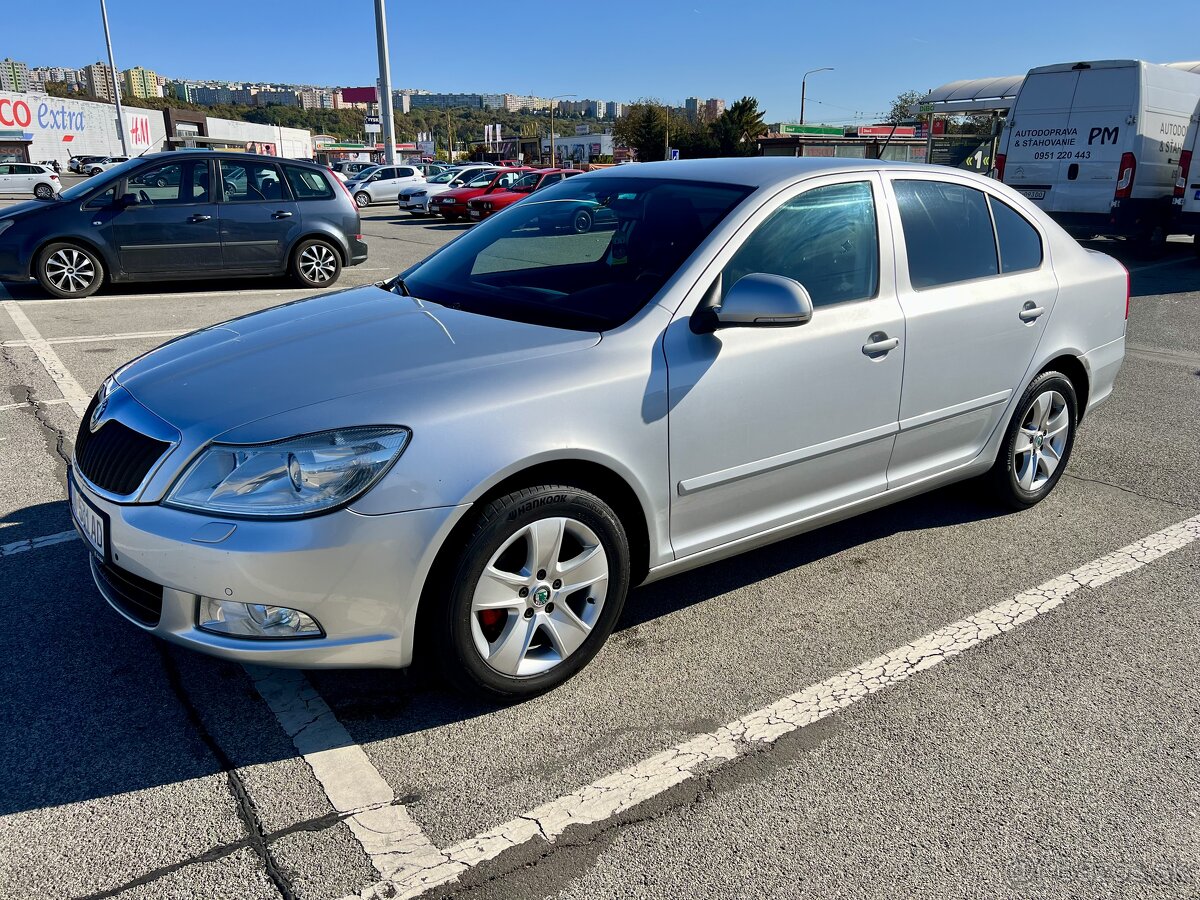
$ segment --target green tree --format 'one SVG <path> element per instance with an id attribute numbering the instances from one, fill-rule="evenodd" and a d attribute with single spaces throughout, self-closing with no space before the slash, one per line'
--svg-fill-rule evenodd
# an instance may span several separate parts
<path id="1" fill-rule="evenodd" d="M 911 121 L 914 117 L 909 108 L 917 103 L 925 94 L 915 90 L 908 90 L 897 95 L 885 120 L 889 124 L 897 124 L 907 121 Z"/>
<path id="2" fill-rule="evenodd" d="M 747 156 L 755 154 L 757 150 L 755 143 L 758 137 L 766 133 L 767 129 L 755 98 L 745 96 L 729 106 L 724 113 L 712 123 L 711 132 L 720 156 Z"/>
<path id="3" fill-rule="evenodd" d="M 639 161 L 654 161 L 666 159 L 668 112 L 665 106 L 656 100 L 643 99 L 627 107 L 624 116 L 614 125 L 613 132 L 616 143 L 634 150 Z"/>

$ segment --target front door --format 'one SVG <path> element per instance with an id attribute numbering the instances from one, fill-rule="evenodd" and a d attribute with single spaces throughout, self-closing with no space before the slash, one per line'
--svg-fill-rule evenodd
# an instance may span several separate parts
<path id="1" fill-rule="evenodd" d="M 111 219 L 123 274 L 135 277 L 168 274 L 190 275 L 221 270 L 221 254 L 219 209 L 211 190 L 210 161 L 205 159 L 186 159 L 141 169 L 125 180 L 123 190 L 126 196 L 132 195 L 136 203 L 119 209 Z"/>
<path id="2" fill-rule="evenodd" d="M 899 432 L 889 472 L 889 487 L 903 486 L 961 465 L 977 457 L 1003 417 L 1030 364 L 1057 295 L 1057 282 L 1043 254 L 1041 233 L 1010 205 L 966 183 L 952 183 L 933 177 L 907 177 L 891 180 L 898 210 L 899 295 L 908 326 Z"/>
<path id="3" fill-rule="evenodd" d="M 788 197 L 759 211 L 720 255 L 669 326 L 664 341 L 669 383 L 669 441 L 672 543 L 678 557 L 812 517 L 886 489 L 886 471 L 896 431 L 905 351 L 903 316 L 895 293 L 888 218 L 876 215 L 880 183 L 872 175 L 849 180 L 823 179 L 807 182 Z M 802 283 L 813 298 L 814 314 L 809 323 L 785 328 L 726 328 L 711 334 L 693 334 L 688 319 L 705 292 L 722 294 L 751 272 L 783 275 Z"/>
<path id="4" fill-rule="evenodd" d="M 283 271 L 287 264 L 286 255 L 293 234 L 300 228 L 299 211 L 282 176 L 279 166 L 275 163 L 220 160 L 223 192 L 222 207 L 222 237 L 225 267 L 232 272 L 249 273 L 267 273 Z"/>

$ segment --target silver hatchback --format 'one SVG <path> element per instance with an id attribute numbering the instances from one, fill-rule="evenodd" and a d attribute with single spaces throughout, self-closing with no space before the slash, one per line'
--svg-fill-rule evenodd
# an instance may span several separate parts
<path id="1" fill-rule="evenodd" d="M 629 588 L 966 478 L 982 477 L 1007 507 L 1029 507 L 1050 493 L 1066 466 L 1079 420 L 1108 397 L 1124 355 L 1128 274 L 1111 258 L 1082 249 L 1032 204 L 1000 183 L 949 169 L 845 161 L 765 158 L 648 164 L 579 175 L 508 208 L 384 285 L 329 294 L 226 322 L 169 343 L 113 373 L 84 416 L 70 473 L 71 506 L 101 592 L 127 619 L 157 635 L 229 659 L 299 667 L 404 666 L 425 658 L 469 689 L 509 698 L 544 691 L 571 676 L 595 655 L 617 622 Z"/>

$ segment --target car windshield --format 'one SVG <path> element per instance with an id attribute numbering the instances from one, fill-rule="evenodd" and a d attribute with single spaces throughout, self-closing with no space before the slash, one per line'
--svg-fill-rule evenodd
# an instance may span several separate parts
<path id="1" fill-rule="evenodd" d="M 378 165 L 374 165 L 355 172 L 353 175 L 353 180 L 362 180 L 372 175 L 383 167 Z"/>
<path id="2" fill-rule="evenodd" d="M 61 200 L 73 201 L 89 195 L 95 191 L 109 188 L 114 183 L 124 177 L 129 171 L 145 162 L 144 158 L 133 158 L 112 167 L 99 176 L 93 177 L 61 192 L 58 196 Z"/>
<path id="3" fill-rule="evenodd" d="M 543 177 L 542 173 L 530 173 L 521 178 L 512 185 L 510 189 L 514 191 L 532 191 L 536 186 L 539 180 Z"/>
<path id="4" fill-rule="evenodd" d="M 450 183 L 459 173 L 452 171 L 445 171 L 428 178 L 429 183 L 438 184 L 443 184 Z"/>
<path id="5" fill-rule="evenodd" d="M 717 224 L 753 190 L 747 187 L 663 179 L 583 176 L 566 180 L 482 223 L 427 260 L 401 273 L 406 289 L 417 298 L 482 315 L 584 331 L 604 331 L 623 324 L 646 305 Z"/>
<path id="6" fill-rule="evenodd" d="M 496 177 L 497 173 L 494 171 L 489 171 L 476 176 L 467 185 L 467 187 L 474 188 L 480 188 L 489 186 Z"/>

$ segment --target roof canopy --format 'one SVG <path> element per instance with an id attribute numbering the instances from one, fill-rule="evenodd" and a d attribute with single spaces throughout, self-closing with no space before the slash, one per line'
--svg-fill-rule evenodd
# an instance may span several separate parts
<path id="1" fill-rule="evenodd" d="M 1025 77 L 1018 75 L 955 81 L 944 85 L 934 90 L 910 107 L 910 112 L 914 115 L 933 113 L 958 115 L 994 111 L 1003 112 L 1010 108 Z"/>

